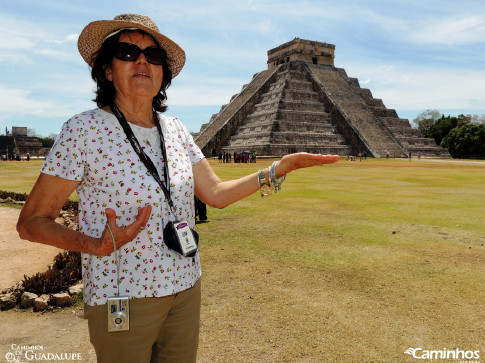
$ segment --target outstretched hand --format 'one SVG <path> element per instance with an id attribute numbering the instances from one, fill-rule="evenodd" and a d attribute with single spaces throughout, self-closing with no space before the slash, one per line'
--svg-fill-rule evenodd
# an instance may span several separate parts
<path id="1" fill-rule="evenodd" d="M 139 209 L 135 222 L 123 228 L 119 227 L 116 222 L 116 213 L 113 209 L 109 208 L 106 209 L 106 216 L 114 236 L 117 249 L 118 249 L 125 244 L 133 240 L 141 230 L 143 230 L 151 214 L 151 206 L 147 206 Z M 108 228 L 106 226 L 101 237 L 95 240 L 96 242 L 93 248 L 92 254 L 103 256 L 108 254 L 114 251 L 113 241 Z"/>
<path id="2" fill-rule="evenodd" d="M 281 159 L 277 166 L 276 172 L 276 176 L 279 178 L 286 174 L 290 172 L 298 169 L 320 165 L 335 163 L 341 158 L 337 155 L 330 155 L 312 154 L 301 152 L 303 153 L 298 153 L 286 155 Z"/>

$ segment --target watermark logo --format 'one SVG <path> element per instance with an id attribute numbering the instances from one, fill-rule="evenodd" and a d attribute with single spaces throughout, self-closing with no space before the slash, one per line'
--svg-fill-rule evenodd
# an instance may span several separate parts
<path id="1" fill-rule="evenodd" d="M 428 350 L 420 348 L 408 348 L 404 353 L 412 356 L 413 358 L 417 359 L 436 360 L 434 359 L 445 360 L 443 359 L 452 360 L 458 360 L 461 362 L 474 362 L 479 363 L 480 355 L 480 350 L 462 350 L 457 348 L 452 350 L 449 350 L 445 348 L 440 350 Z"/>
<path id="2" fill-rule="evenodd" d="M 23 345 L 11 344 L 11 351 L 5 354 L 5 358 L 8 363 L 36 362 L 47 361 L 56 361 L 60 362 L 69 361 L 81 361 L 82 359 L 81 353 L 65 352 L 49 352 L 45 350 L 43 346 L 39 345 Z"/>

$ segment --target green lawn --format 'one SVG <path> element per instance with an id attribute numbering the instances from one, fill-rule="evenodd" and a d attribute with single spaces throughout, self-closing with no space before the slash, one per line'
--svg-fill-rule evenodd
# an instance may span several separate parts
<path id="1" fill-rule="evenodd" d="M 277 195 L 261 198 L 257 193 L 223 210 L 208 209 L 209 222 L 196 225 L 202 241 L 200 247 L 203 266 L 203 298 L 199 362 L 332 362 L 416 361 L 405 350 L 409 348 L 428 350 L 479 350 L 483 361 L 485 354 L 485 164 L 449 161 L 369 159 L 365 162 L 341 160 L 338 164 L 297 171 L 290 174 Z M 29 192 L 41 163 L 0 163 L 0 190 Z M 210 161 L 217 173 L 223 180 L 239 177 L 270 164 L 272 160 L 258 160 L 258 164 L 220 164 Z"/>

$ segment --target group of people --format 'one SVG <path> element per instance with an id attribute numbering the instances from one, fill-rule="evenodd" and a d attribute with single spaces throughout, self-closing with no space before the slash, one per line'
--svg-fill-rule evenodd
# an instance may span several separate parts
<path id="1" fill-rule="evenodd" d="M 231 163 L 233 159 L 235 164 L 236 163 L 256 163 L 256 153 L 247 151 L 241 152 L 240 153 L 234 152 L 232 154 L 228 152 L 223 152 L 221 151 L 218 156 L 219 163 Z"/>
<path id="2" fill-rule="evenodd" d="M 185 53 L 179 45 L 160 32 L 155 22 L 146 15 L 122 14 L 112 19 L 90 22 L 79 35 L 78 50 L 91 69 L 91 75 L 96 85 L 95 100 L 97 107 L 75 115 L 64 124 L 42 168 L 39 176 L 20 214 L 17 229 L 21 238 L 82 253 L 85 317 L 88 321 L 89 334 L 99 362 L 196 362 L 199 333 L 201 297 L 201 267 L 195 230 L 195 197 L 211 207 L 223 208 L 258 191 L 267 196 L 270 189 L 280 188 L 287 174 L 297 169 L 338 162 L 340 156 L 299 153 L 286 155 L 270 166 L 235 180 L 223 181 L 217 176 L 186 128 L 178 119 L 164 114 L 167 109 L 167 89 L 185 64 Z M 55 222 L 64 203 L 75 190 L 79 199 L 79 230 L 73 230 Z M 186 246 L 190 246 L 190 253 L 183 252 Z"/>
<path id="3" fill-rule="evenodd" d="M 367 152 L 365 151 L 359 151 L 358 154 L 359 161 L 366 160 L 367 158 Z M 356 159 L 357 158 L 353 155 L 348 155 L 347 157 L 347 161 L 355 161 Z"/>
<path id="4" fill-rule="evenodd" d="M 15 161 L 20 161 L 22 160 L 22 156 L 19 154 L 15 154 L 15 153 L 13 154 L 2 154 L 1 156 L 1 160 L 4 161 L 10 161 L 8 160 Z M 30 161 L 30 155 L 28 152 L 26 155 L 26 160 L 29 161 Z"/>

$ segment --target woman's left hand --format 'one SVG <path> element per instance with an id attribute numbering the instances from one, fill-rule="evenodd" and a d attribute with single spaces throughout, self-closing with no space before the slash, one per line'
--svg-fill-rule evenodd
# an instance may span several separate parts
<path id="1" fill-rule="evenodd" d="M 301 152 L 302 153 L 289 154 L 284 156 L 279 162 L 276 169 L 276 176 L 279 178 L 286 174 L 290 173 L 292 171 L 303 168 L 327 164 L 336 163 L 341 158 L 337 155 L 330 155 L 312 154 Z"/>

